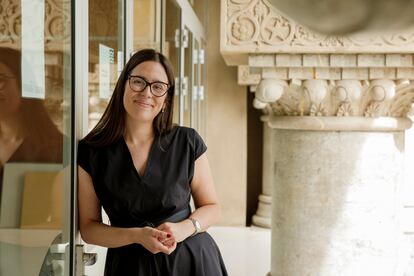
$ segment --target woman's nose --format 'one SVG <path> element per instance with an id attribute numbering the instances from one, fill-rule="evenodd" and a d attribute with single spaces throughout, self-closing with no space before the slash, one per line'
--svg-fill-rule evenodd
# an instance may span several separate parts
<path id="1" fill-rule="evenodd" d="M 152 96 L 151 89 L 150 85 L 147 85 L 141 92 L 144 96 L 148 97 Z"/>

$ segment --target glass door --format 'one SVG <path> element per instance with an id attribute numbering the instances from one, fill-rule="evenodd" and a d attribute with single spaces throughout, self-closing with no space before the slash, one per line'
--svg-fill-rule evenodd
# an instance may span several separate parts
<path id="1" fill-rule="evenodd" d="M 180 92 L 182 83 L 179 78 L 180 74 L 181 62 L 181 39 L 182 35 L 181 26 L 181 9 L 174 0 L 166 0 L 163 9 L 163 18 L 165 18 L 164 37 L 162 45 L 162 51 L 165 56 L 169 59 L 172 65 L 176 79 L 175 84 L 175 92 L 173 114 L 173 123 L 179 124 L 182 119 L 182 115 L 180 115 L 180 111 L 181 101 Z"/>
<path id="2" fill-rule="evenodd" d="M 87 35 L 84 39 L 87 45 L 87 61 L 85 73 L 86 91 L 84 98 L 84 112 L 82 120 L 88 126 L 83 129 L 81 134 L 78 138 L 84 137 L 89 131 L 93 129 L 103 114 L 112 95 L 119 75 L 123 68 L 125 60 L 125 24 L 126 20 L 124 15 L 126 1 L 120 0 L 108 0 L 106 1 L 96 0 L 85 1 L 87 6 L 87 23 L 88 31 Z M 83 269 L 85 274 L 89 276 L 99 276 L 103 275 L 107 249 L 103 247 L 83 243 L 83 252 L 97 254 L 97 260 L 95 264 L 91 266 L 85 266 Z M 110 224 L 109 219 L 102 208 L 102 218 L 104 223 Z"/>
<path id="3" fill-rule="evenodd" d="M 181 100 L 182 104 L 181 107 L 181 111 L 183 115 L 183 120 L 182 125 L 184 126 L 191 127 L 193 123 L 193 114 L 192 110 L 193 106 L 194 76 L 195 71 L 194 70 L 193 47 L 193 37 L 191 33 L 188 28 L 184 28 L 185 38 L 185 45 L 183 45 L 184 52 L 183 59 L 184 57 L 183 77 L 182 77 L 184 84 L 182 87 Z"/>
<path id="4" fill-rule="evenodd" d="M 73 155 L 73 76 L 72 59 L 73 55 L 71 23 L 73 2 L 65 0 L 44 1 L 23 0 L 19 1 L 2 1 L 0 12 L 2 27 L 0 39 L 0 275 L 74 275 L 73 259 L 74 253 L 74 215 L 73 204 L 74 200 Z"/>

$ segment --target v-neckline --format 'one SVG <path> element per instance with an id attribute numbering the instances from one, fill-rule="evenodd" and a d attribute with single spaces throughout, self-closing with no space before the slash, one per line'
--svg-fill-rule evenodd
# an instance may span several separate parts
<path id="1" fill-rule="evenodd" d="M 136 168 L 134 162 L 131 152 L 126 141 L 124 137 L 122 135 L 122 140 L 126 150 L 127 150 L 132 167 L 134 170 L 139 179 L 144 179 L 146 176 L 148 172 L 150 165 L 153 150 L 155 143 L 156 136 L 154 138 L 151 145 L 146 162 L 146 164 L 142 175 L 140 174 L 139 169 Z"/>

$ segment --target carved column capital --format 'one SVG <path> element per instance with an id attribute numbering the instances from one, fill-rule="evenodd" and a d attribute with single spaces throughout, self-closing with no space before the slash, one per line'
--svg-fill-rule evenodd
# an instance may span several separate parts
<path id="1" fill-rule="evenodd" d="M 381 79 L 369 81 L 349 80 L 328 81 L 324 80 L 312 80 L 283 82 L 279 80 L 272 80 L 266 79 L 259 83 L 256 90 L 256 100 L 255 107 L 263 110 L 265 115 L 264 119 L 268 120 L 270 125 L 276 126 L 274 122 L 279 122 L 281 128 L 302 128 L 340 130 L 384 130 L 405 129 L 410 127 L 411 123 L 407 116 L 411 109 L 414 101 L 414 84 L 409 81 L 395 81 L 387 79 Z M 270 97 L 263 96 L 264 91 L 273 91 L 264 95 L 272 94 Z M 304 125 L 297 123 L 300 118 Z M 273 89 L 267 86 L 274 85 Z M 274 101 L 272 97 L 278 98 Z"/>

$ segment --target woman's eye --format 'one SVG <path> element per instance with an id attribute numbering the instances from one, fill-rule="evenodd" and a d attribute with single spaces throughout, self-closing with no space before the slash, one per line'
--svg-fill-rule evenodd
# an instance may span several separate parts
<path id="1" fill-rule="evenodd" d="M 145 82 L 143 80 L 137 79 L 132 82 L 135 84 L 141 86 L 141 85 L 145 85 Z"/>
<path id="2" fill-rule="evenodd" d="M 154 84 L 153 87 L 153 89 L 158 90 L 162 90 L 163 89 L 162 85 L 158 84 Z"/>

